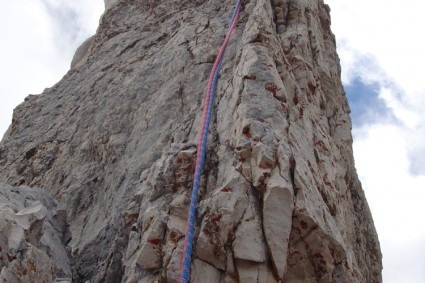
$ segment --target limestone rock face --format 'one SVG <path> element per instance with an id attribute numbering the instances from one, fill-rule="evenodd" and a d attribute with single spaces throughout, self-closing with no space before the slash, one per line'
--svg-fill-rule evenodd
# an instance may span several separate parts
<path id="1" fill-rule="evenodd" d="M 0 184 L 0 282 L 52 282 L 58 278 L 72 278 L 71 262 L 66 250 L 65 236 L 67 226 L 65 206 L 60 204 L 44 191 L 23 186 L 15 187 Z"/>
<path id="2" fill-rule="evenodd" d="M 9 205 L 6 199 L 0 198 L 0 213 L 7 215 L 1 223 L 0 232 L 2 277 L 17 276 L 17 270 L 33 259 L 44 266 L 46 282 L 65 280 L 76 282 L 179 282 L 183 246 L 201 119 L 204 93 L 209 73 L 225 34 L 234 4 L 232 0 L 117 0 L 108 1 L 97 32 L 77 53 L 72 68 L 59 83 L 39 95 L 30 95 L 15 110 L 11 127 L 0 144 L 0 179 L 16 205 Z M 381 282 L 381 255 L 376 230 L 353 162 L 350 111 L 340 78 L 340 68 L 333 35 L 330 30 L 329 7 L 320 0 L 246 0 L 229 44 L 220 75 L 212 123 L 209 132 L 206 164 L 202 175 L 192 267 L 191 282 Z M 21 199 L 29 191 L 37 191 L 44 198 L 32 197 L 30 202 Z M 4 259 L 20 246 L 23 256 Z M 55 213 L 67 214 L 52 224 Z M 45 247 L 51 244 L 57 253 L 49 253 Z M 27 232 L 34 226 L 38 227 L 34 233 Z"/>
<path id="3" fill-rule="evenodd" d="M 105 9 L 109 9 L 110 8 L 119 1 L 117 0 L 104 0 L 105 8 Z"/>

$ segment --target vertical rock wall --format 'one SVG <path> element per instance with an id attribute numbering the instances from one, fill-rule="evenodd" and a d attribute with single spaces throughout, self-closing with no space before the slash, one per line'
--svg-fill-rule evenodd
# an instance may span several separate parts
<path id="1" fill-rule="evenodd" d="M 207 0 L 163 1 L 119 0 L 109 1 L 96 34 L 79 52 L 71 69 L 60 82 L 40 95 L 31 95 L 15 109 L 12 125 L 0 145 L 0 182 L 15 186 L 24 185 L 41 188 L 66 206 L 68 228 L 62 240 L 72 266 L 74 282 L 179 282 L 185 227 L 191 189 L 197 138 L 201 121 L 202 101 L 208 75 L 224 36 L 234 3 L 229 0 Z M 192 282 L 381 282 L 381 253 L 372 218 L 354 167 L 349 109 L 340 78 L 340 68 L 333 35 L 330 30 L 329 7 L 320 0 L 247 0 L 232 38 L 223 64 L 208 143 L 207 162 L 203 172 L 192 270 Z"/>

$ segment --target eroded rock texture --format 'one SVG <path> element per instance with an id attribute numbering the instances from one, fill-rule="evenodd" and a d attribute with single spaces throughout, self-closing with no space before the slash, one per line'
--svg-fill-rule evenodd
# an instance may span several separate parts
<path id="1" fill-rule="evenodd" d="M 55 266 L 54 254 L 44 253 L 30 237 L 22 252 L 44 260 L 51 271 L 48 278 L 68 277 L 71 271 L 72 282 L 179 282 L 184 235 L 193 174 L 203 97 L 209 72 L 225 34 L 234 4 L 231 0 L 109 0 L 96 35 L 77 52 L 71 69 L 60 82 L 40 95 L 31 95 L 15 109 L 12 125 L 0 145 L 0 181 L 17 194 L 24 186 L 42 189 L 65 207 L 67 228 L 59 233 L 57 241 L 68 252 L 61 266 Z M 354 167 L 349 109 L 340 78 L 340 69 L 333 35 L 330 30 L 329 7 L 320 0 L 247 0 L 229 46 L 222 69 L 208 143 L 207 162 L 203 173 L 192 268 L 192 282 L 380 282 L 382 265 L 379 244 L 368 206 Z M 2 275 L 12 273 L 13 258 L 2 258 Z M 12 253 L 10 246 L 1 253 Z M 6 242 L 3 229 L 0 240 Z M 22 204 L 20 210 L 33 204 Z"/>
<path id="2" fill-rule="evenodd" d="M 54 280 L 65 279 L 69 281 L 72 277 L 71 263 L 65 247 L 65 238 L 67 225 L 65 208 L 44 191 L 23 186 L 15 188 L 7 185 L 0 185 L 0 282 L 53 282 Z"/>

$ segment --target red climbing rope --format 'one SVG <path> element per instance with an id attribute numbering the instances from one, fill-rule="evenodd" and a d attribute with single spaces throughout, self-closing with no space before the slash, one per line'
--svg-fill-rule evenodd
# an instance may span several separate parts
<path id="1" fill-rule="evenodd" d="M 183 253 L 183 259 L 182 276 L 181 283 L 187 283 L 190 279 L 190 273 L 192 250 L 194 235 L 194 230 L 196 218 L 196 210 L 198 199 L 200 180 L 205 157 L 207 139 L 208 135 L 208 130 L 211 118 L 214 99 L 218 76 L 221 66 L 226 48 L 232 32 L 235 28 L 240 10 L 241 0 L 238 0 L 230 22 L 226 37 L 219 51 L 209 78 L 207 90 L 205 94 L 205 101 L 203 113 L 204 113 L 202 127 L 199 136 L 197 155 L 194 178 L 191 201 L 187 225 L 186 236 Z"/>

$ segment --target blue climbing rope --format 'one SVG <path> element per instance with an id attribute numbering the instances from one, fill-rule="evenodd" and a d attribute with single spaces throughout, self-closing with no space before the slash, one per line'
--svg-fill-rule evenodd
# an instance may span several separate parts
<path id="1" fill-rule="evenodd" d="M 206 147 L 208 134 L 208 130 L 210 123 L 219 73 L 223 60 L 225 51 L 232 32 L 237 22 L 237 21 L 241 6 L 241 0 L 238 0 L 235 7 L 229 26 L 226 33 L 226 37 L 221 47 L 210 75 L 205 100 L 203 121 L 199 139 L 193 186 L 187 226 L 185 243 L 183 253 L 183 262 L 181 283 L 187 283 L 190 279 L 190 272 L 194 231 L 196 219 L 196 209 L 198 200 L 200 181 L 205 158 Z"/>

